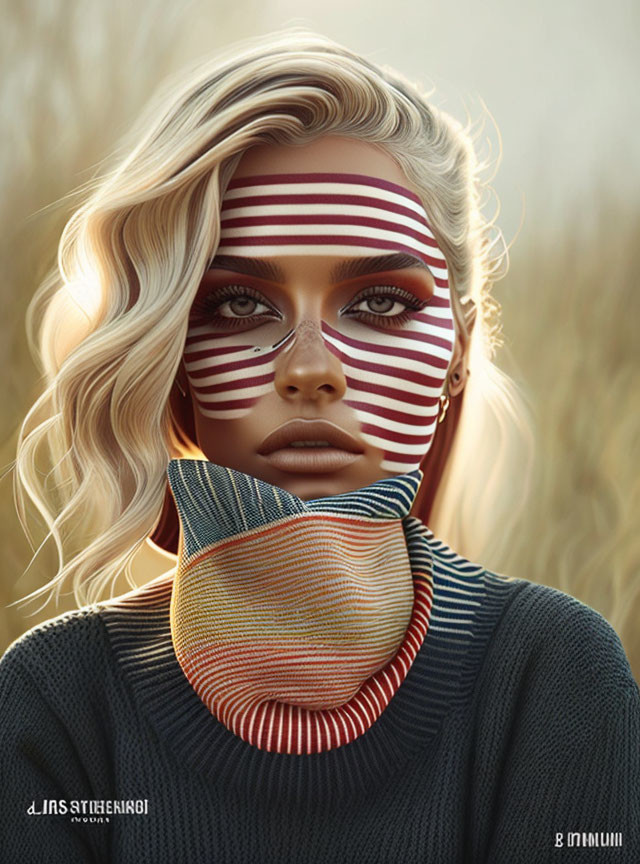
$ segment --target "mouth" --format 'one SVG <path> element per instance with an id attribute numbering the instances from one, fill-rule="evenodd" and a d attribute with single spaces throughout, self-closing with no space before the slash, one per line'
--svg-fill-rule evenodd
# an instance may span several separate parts
<path id="1" fill-rule="evenodd" d="M 363 447 L 352 435 L 329 421 L 321 420 L 306 420 L 296 419 L 288 422 L 279 427 L 267 436 L 258 449 L 258 454 L 262 456 L 274 467 L 288 473 L 327 473 L 339 470 L 353 463 L 364 451 Z"/>

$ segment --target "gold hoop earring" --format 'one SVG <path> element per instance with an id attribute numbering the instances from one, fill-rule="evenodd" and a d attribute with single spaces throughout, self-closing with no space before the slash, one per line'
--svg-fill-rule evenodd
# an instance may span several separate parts
<path id="1" fill-rule="evenodd" d="M 440 395 L 440 406 L 438 420 L 438 424 L 442 422 L 445 418 L 447 411 L 450 402 L 449 395 L 444 393 Z"/>

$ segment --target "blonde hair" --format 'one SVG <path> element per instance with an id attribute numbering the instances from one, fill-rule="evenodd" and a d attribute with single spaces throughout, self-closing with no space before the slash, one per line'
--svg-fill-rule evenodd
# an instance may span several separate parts
<path id="1" fill-rule="evenodd" d="M 155 97 L 125 143 L 117 166 L 82 189 L 85 199 L 67 223 L 60 241 L 57 267 L 37 291 L 27 314 L 31 337 L 48 384 L 25 419 L 19 436 L 15 478 L 17 508 L 26 531 L 28 500 L 35 505 L 58 549 L 58 574 L 26 599 L 49 591 L 58 598 L 62 584 L 71 581 L 76 603 L 93 602 L 124 572 L 159 520 L 164 497 L 168 459 L 189 449 L 171 412 L 170 393 L 183 351 L 189 310 L 204 272 L 218 245 L 220 199 L 243 153 L 252 145 L 273 143 L 299 145 L 328 134 L 353 137 L 382 146 L 395 158 L 420 195 L 448 264 L 458 327 L 466 332 L 461 310 L 469 297 L 479 310 L 471 338 L 469 379 L 458 430 L 429 522 L 433 532 L 469 558 L 498 553 L 524 499 L 522 483 L 513 483 L 513 472 L 526 473 L 522 455 L 528 432 L 525 404 L 514 385 L 491 361 L 499 341 L 498 306 L 488 291 L 507 255 L 499 230 L 480 211 L 485 191 L 469 131 L 425 100 L 414 86 L 327 39 L 297 29 L 234 47 L 227 56 L 195 65 L 184 78 L 174 79 Z M 43 458 L 50 471 L 46 475 L 38 463 Z"/>

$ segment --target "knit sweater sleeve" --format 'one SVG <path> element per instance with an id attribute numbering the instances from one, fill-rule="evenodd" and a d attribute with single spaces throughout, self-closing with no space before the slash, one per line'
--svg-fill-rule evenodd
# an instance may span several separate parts
<path id="1" fill-rule="evenodd" d="M 70 727 L 62 705 L 66 705 L 70 714 L 83 715 L 82 682 L 78 680 L 76 692 L 69 692 L 61 685 L 57 700 L 50 697 L 38 676 L 39 657 L 46 670 L 46 663 L 71 662 L 73 638 L 60 627 L 53 641 L 42 637 L 47 635 L 42 629 L 35 629 L 10 646 L 0 662 L 0 763 L 3 767 L 0 785 L 0 844 L 2 861 L 8 864 L 64 861 L 73 864 L 103 861 L 100 847 L 105 841 L 101 826 L 83 824 L 89 820 L 73 819 L 69 812 L 47 813 L 42 812 L 67 801 L 95 798 L 90 770 L 79 752 L 76 733 Z M 52 676 L 52 687 L 66 678 L 62 668 L 58 679 Z M 66 653 L 56 650 L 66 643 Z M 41 654 L 49 647 L 49 654 Z"/>
<path id="2" fill-rule="evenodd" d="M 482 707 L 496 734 L 504 733 L 493 765 L 479 761 L 484 782 L 492 780 L 494 792 L 487 807 L 481 855 L 473 859 L 496 863 L 559 861 L 637 862 L 640 858 L 640 694 L 617 633 L 599 613 L 562 592 L 534 584 L 521 596 L 500 628 L 494 645 L 511 661 L 501 667 L 502 705 L 497 683 L 487 680 Z M 511 682 L 510 699 L 504 700 L 504 684 Z M 484 796 L 478 786 L 478 800 Z"/>

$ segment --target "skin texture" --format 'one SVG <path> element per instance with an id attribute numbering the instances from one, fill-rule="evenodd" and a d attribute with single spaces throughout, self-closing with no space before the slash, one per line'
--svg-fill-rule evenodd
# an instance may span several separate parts
<path id="1" fill-rule="evenodd" d="M 344 365 L 323 339 L 322 322 L 338 324 L 339 311 L 365 288 L 395 284 L 426 300 L 433 294 L 433 278 L 427 269 L 417 267 L 361 276 L 335 283 L 330 278 L 331 271 L 344 259 L 333 255 L 285 255 L 268 258 L 281 272 L 277 280 L 257 278 L 225 267 L 213 267 L 205 274 L 194 306 L 226 284 L 250 285 L 278 309 L 282 316 L 279 335 L 297 327 L 297 338 L 275 357 L 273 384 L 241 418 L 225 419 L 204 416 L 197 408 L 189 377 L 182 363 L 178 375 L 179 387 L 188 393 L 181 411 L 186 412 L 195 442 L 206 459 L 244 472 L 281 487 L 306 500 L 353 490 L 399 472 L 383 468 L 383 451 L 362 438 L 362 426 L 354 410 L 345 403 L 347 384 Z M 350 172 L 365 174 L 412 189 L 401 169 L 387 153 L 373 145 L 352 139 L 326 137 L 303 147 L 261 146 L 246 152 L 233 177 L 296 172 Z M 349 465 L 323 473 L 289 472 L 276 467 L 258 452 L 266 436 L 281 425 L 293 419 L 327 420 L 349 433 L 357 440 L 362 452 Z M 451 297 L 456 326 L 453 351 L 447 374 L 447 389 L 452 400 L 462 391 L 466 380 L 468 335 L 459 325 L 461 313 L 457 298 Z M 232 315 L 241 314 L 248 301 L 239 298 L 231 307 L 225 303 L 225 311 Z M 384 310 L 386 301 L 379 299 L 372 304 L 375 311 Z"/>

